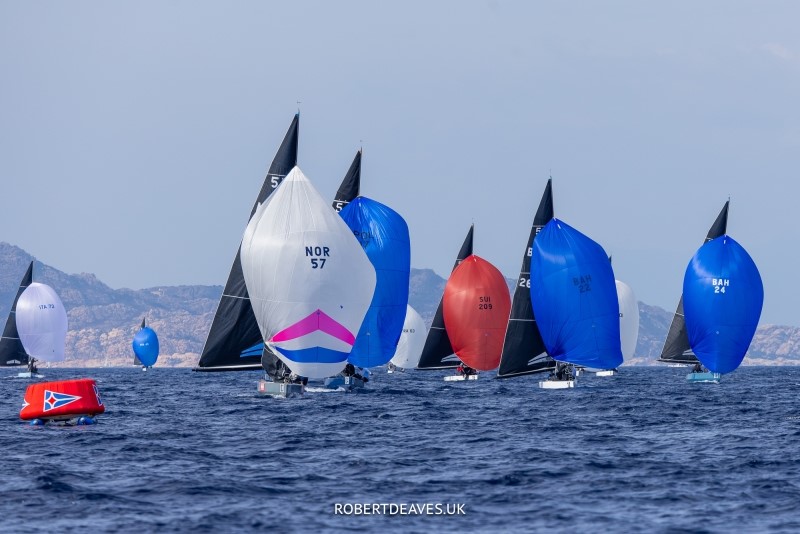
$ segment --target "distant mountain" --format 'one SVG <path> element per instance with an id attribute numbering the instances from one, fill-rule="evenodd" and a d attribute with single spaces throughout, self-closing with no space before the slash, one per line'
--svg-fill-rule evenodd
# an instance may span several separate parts
<path id="1" fill-rule="evenodd" d="M 70 275 L 36 261 L 34 268 L 34 280 L 53 286 L 65 304 L 69 320 L 65 366 L 132 365 L 131 341 L 143 317 L 158 333 L 161 349 L 158 365 L 175 366 L 194 366 L 198 360 L 222 290 L 222 286 L 165 286 L 138 290 L 109 288 L 90 273 Z M 800 327 L 762 325 L 757 332 L 744 364 L 775 365 L 800 364 Z M 632 365 L 651 365 L 658 358 L 674 312 L 639 302 L 640 316 L 640 331 L 635 358 L 625 363 Z M 0 327 L 4 324 L 20 280 L 32 256 L 16 246 L 0 242 Z M 447 281 L 429 269 L 411 269 L 409 302 L 430 326 Z M 510 292 L 514 290 L 514 279 L 508 279 Z"/>

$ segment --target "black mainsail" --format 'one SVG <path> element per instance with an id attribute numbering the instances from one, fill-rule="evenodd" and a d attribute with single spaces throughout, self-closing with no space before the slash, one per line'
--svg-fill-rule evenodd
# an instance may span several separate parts
<path id="1" fill-rule="evenodd" d="M 356 155 L 341 184 L 337 191 L 332 205 L 337 212 L 341 211 L 347 204 L 359 196 L 360 192 L 361 166 L 362 152 L 360 149 Z"/>
<path id="2" fill-rule="evenodd" d="M 250 303 L 242 271 L 239 248 L 236 255 L 198 364 L 197 371 L 226 371 L 262 369 L 261 359 L 264 346 L 262 336 Z M 296 114 L 270 167 L 250 215 L 252 217 L 260 203 L 264 202 L 297 163 L 299 124 L 299 114 Z"/>
<path id="3" fill-rule="evenodd" d="M 420 358 L 417 369 L 428 370 L 454 368 L 461 362 L 454 353 L 449 337 L 445 328 L 443 316 L 443 297 L 439 303 Z M 465 259 L 473 253 L 473 242 L 474 224 L 469 230 L 456 259 L 452 271 Z"/>
<path id="4" fill-rule="evenodd" d="M 555 368 L 555 361 L 549 357 L 534 317 L 530 292 L 530 271 L 533 243 L 536 236 L 541 230 L 554 216 L 552 193 L 552 179 L 549 179 L 533 221 L 532 228 L 523 257 L 522 266 L 513 297 L 512 306 L 503 346 L 497 378 L 505 378 L 547 371 Z"/>
<path id="5" fill-rule="evenodd" d="M 682 294 L 667 335 L 660 357 L 657 361 L 669 363 L 693 364 L 699 361 L 691 349 L 685 324 Z M 725 234 L 727 229 L 729 202 L 727 200 L 706 236 L 705 243 Z"/>
<path id="6" fill-rule="evenodd" d="M 10 311 L 0 342 L 0 366 L 10 366 L 27 365 L 29 361 L 29 357 L 26 353 L 18 334 L 16 322 L 16 308 L 18 300 L 23 291 L 32 283 L 32 277 L 33 261 L 31 261 L 21 281 Z"/>

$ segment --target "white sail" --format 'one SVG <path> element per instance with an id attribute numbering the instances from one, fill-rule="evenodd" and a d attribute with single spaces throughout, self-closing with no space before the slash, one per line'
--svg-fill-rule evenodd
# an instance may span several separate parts
<path id="1" fill-rule="evenodd" d="M 323 378 L 337 374 L 342 370 L 373 296 L 376 283 L 376 272 L 360 244 L 342 219 L 321 196 L 299 168 L 295 167 L 270 197 L 257 209 L 245 231 L 241 247 L 241 259 L 243 274 L 256 319 L 266 344 L 294 373 L 310 378 Z"/>
<path id="2" fill-rule="evenodd" d="M 29 285 L 19 297 L 16 310 L 16 324 L 20 339 L 27 354 L 41 361 L 50 362 L 63 361 L 65 354 L 65 342 L 67 331 L 67 316 L 62 302 L 54 290 L 48 285 L 34 282 Z"/>
<path id="3" fill-rule="evenodd" d="M 417 367 L 427 336 L 427 330 L 424 321 L 417 311 L 407 304 L 406 314 L 401 335 L 398 342 L 397 348 L 390 362 L 398 367 L 412 369 Z"/>
<path id="4" fill-rule="evenodd" d="M 620 333 L 621 347 L 624 360 L 633 358 L 638 339 L 639 327 L 639 313 L 637 301 L 635 295 L 630 287 L 626 284 L 618 280 L 615 280 L 620 312 Z"/>

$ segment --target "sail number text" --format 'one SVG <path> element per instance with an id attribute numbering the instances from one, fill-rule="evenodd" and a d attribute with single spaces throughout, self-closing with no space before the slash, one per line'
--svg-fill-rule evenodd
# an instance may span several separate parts
<path id="1" fill-rule="evenodd" d="M 722 279 L 712 278 L 712 284 L 714 288 L 714 294 L 722 293 L 726 293 L 726 289 L 730 284 L 730 279 Z"/>
<path id="2" fill-rule="evenodd" d="M 492 309 L 492 305 L 491 301 L 490 296 L 480 296 L 479 299 L 479 310 L 488 310 Z"/>
<path id="3" fill-rule="evenodd" d="M 46 309 L 53 309 L 55 308 L 54 304 L 41 304 L 37 307 L 41 310 Z"/>
<path id="4" fill-rule="evenodd" d="M 584 293 L 590 291 L 591 291 L 591 284 L 592 280 L 591 275 L 582 275 L 578 277 L 573 277 L 573 284 L 579 288 L 580 293 Z"/>
<path id="5" fill-rule="evenodd" d="M 323 268 L 326 262 L 326 258 L 330 256 L 330 248 L 326 246 L 305 246 L 305 255 L 310 258 L 312 269 Z"/>
<path id="6" fill-rule="evenodd" d="M 518 284 L 520 288 L 521 287 L 530 289 L 531 285 L 530 284 L 530 279 L 525 277 L 520 277 Z"/>

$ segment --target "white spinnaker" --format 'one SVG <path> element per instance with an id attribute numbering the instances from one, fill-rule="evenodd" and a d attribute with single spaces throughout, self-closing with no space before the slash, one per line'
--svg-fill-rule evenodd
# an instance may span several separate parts
<path id="1" fill-rule="evenodd" d="M 62 302 L 54 290 L 49 285 L 35 282 L 29 285 L 20 296 L 17 304 L 15 318 L 20 339 L 27 354 L 41 361 L 50 362 L 63 361 L 65 356 L 65 340 L 68 327 L 67 316 Z"/>
<path id="2" fill-rule="evenodd" d="M 360 244 L 346 224 L 314 187 L 299 168 L 295 167 L 266 201 L 259 206 L 245 231 L 241 247 L 242 270 L 254 313 L 266 344 L 294 373 L 311 378 L 323 378 L 337 374 L 344 368 L 352 343 L 345 340 L 355 339 L 371 302 L 376 283 L 376 272 Z M 323 319 L 327 326 L 320 329 L 309 330 L 309 316 L 318 317 L 317 309 L 332 320 Z M 280 340 L 273 339 L 277 333 L 282 335 Z M 293 360 L 291 354 L 303 361 Z"/>
<path id="3" fill-rule="evenodd" d="M 417 311 L 407 304 L 406 314 L 401 335 L 398 342 L 397 348 L 390 362 L 398 367 L 412 369 L 417 367 L 425 342 L 427 335 L 427 330 L 424 321 Z"/>
<path id="4" fill-rule="evenodd" d="M 639 311 L 637 301 L 635 295 L 630 287 L 626 284 L 618 280 L 615 280 L 620 312 L 620 335 L 623 358 L 626 360 L 633 358 L 638 339 L 639 327 Z"/>

